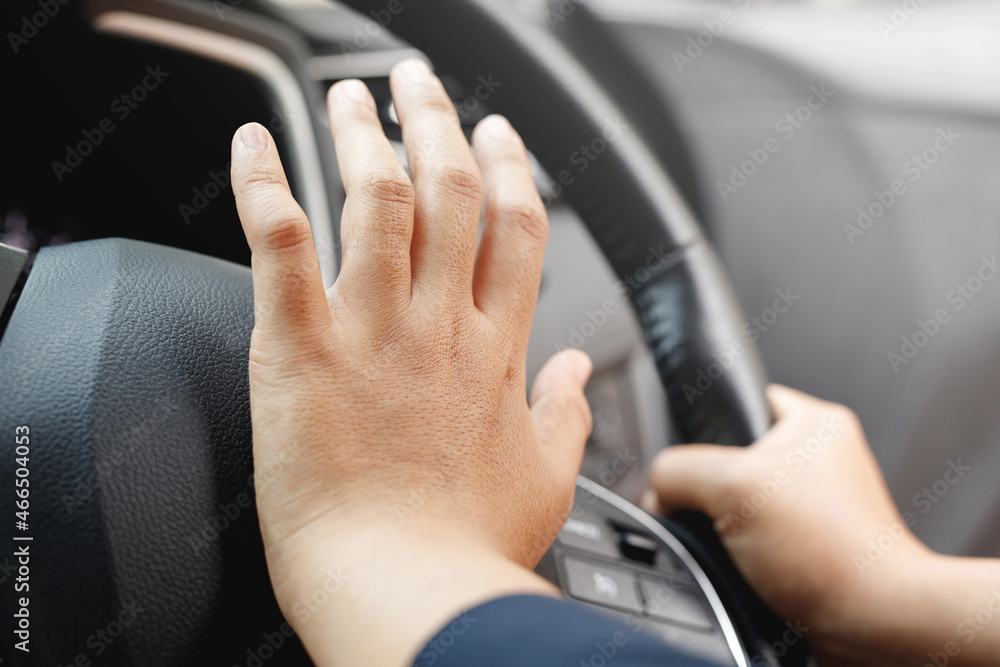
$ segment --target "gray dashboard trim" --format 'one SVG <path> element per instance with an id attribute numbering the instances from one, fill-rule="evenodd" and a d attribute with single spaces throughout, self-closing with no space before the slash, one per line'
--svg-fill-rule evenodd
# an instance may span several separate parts
<path id="1" fill-rule="evenodd" d="M 588 479 L 581 476 L 577 480 L 577 485 L 589 493 L 607 502 L 640 523 L 658 538 L 662 540 L 672 549 L 691 572 L 697 583 L 704 593 L 712 609 L 718 620 L 724 636 L 738 667 L 749 667 L 750 663 L 748 655 L 728 615 L 722 602 L 708 578 L 690 552 L 668 531 L 643 511 Z"/>

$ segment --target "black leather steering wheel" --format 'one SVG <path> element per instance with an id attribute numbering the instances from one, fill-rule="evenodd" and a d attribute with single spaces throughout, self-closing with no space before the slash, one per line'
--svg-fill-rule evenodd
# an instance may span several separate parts
<path id="1" fill-rule="evenodd" d="M 15 651 L 16 633 L 4 632 L 6 656 L 33 665 L 71 664 L 83 647 L 103 665 L 175 665 L 248 664 L 248 647 L 281 644 L 271 664 L 307 664 L 304 653 L 286 631 L 269 587 L 254 508 L 246 365 L 252 318 L 250 270 L 204 256 L 133 241 L 105 240 L 44 249 L 40 254 L 0 341 L 0 376 L 5 387 L 0 416 L 5 448 L 0 467 L 6 489 L 15 476 L 14 428 L 27 425 L 30 437 L 31 522 L 21 533 L 11 521 L 0 522 L 0 535 L 11 545 L 14 537 L 30 536 L 32 654 Z M 636 136 L 621 130 L 624 117 L 578 64 L 548 35 L 496 0 L 438 0 L 410 5 L 392 18 L 389 29 L 425 52 L 440 68 L 472 88 L 480 75 L 502 82 L 488 100 L 491 108 L 509 117 L 539 160 L 558 181 L 618 275 L 635 275 L 654 251 L 670 258 L 639 284 L 631 298 L 667 393 L 674 424 L 683 440 L 747 446 L 768 428 L 771 416 L 763 392 L 765 376 L 754 348 L 738 333 L 742 318 L 720 264 L 667 175 Z M 675 528 L 707 570 L 749 646 L 769 644 L 784 628 L 742 583 L 704 518 L 687 516 Z M 4 585 L 1 598 L 5 625 L 19 606 L 20 593 Z M 693 400 L 684 392 L 704 373 L 713 381 Z M 346 3 L 364 12 L 385 8 L 378 1 L 350 0 Z M 586 145 L 596 156 L 583 169 L 572 158 Z M 439 39 L 441 25 L 450 25 L 450 39 Z M 107 628 L 116 621 L 119 633 L 109 638 Z"/>

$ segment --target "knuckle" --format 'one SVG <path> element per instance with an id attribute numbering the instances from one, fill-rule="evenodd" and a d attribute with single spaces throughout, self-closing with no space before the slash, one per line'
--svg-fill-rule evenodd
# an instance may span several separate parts
<path id="1" fill-rule="evenodd" d="M 745 478 L 742 475 L 730 474 L 720 480 L 717 497 L 723 507 L 729 508 L 736 507 L 749 495 L 749 486 Z"/>
<path id="2" fill-rule="evenodd" d="M 718 498 L 724 507 L 732 507 L 737 506 L 754 491 L 753 481 L 759 473 L 760 467 L 747 460 L 748 465 L 735 465 L 721 466 L 719 473 Z"/>
<path id="3" fill-rule="evenodd" d="M 421 102 L 424 109 L 432 114 L 440 115 L 444 121 L 458 121 L 458 112 L 455 105 L 442 88 L 427 95 Z"/>
<path id="4" fill-rule="evenodd" d="M 403 170 L 389 167 L 377 167 L 369 170 L 364 174 L 360 182 L 360 187 L 369 197 L 375 201 L 395 208 L 408 209 L 412 207 L 414 202 L 414 187 Z"/>
<path id="5" fill-rule="evenodd" d="M 835 426 L 840 425 L 851 431 L 861 431 L 862 427 L 859 416 L 853 410 L 845 405 L 836 403 L 825 403 L 823 411 L 828 414 Z"/>
<path id="6" fill-rule="evenodd" d="M 589 404 L 584 396 L 582 392 L 560 392 L 549 397 L 553 408 L 561 414 L 569 416 L 574 414 L 579 423 L 583 425 L 586 437 L 590 435 L 593 426 L 592 413 Z"/>
<path id="7" fill-rule="evenodd" d="M 670 448 L 666 448 L 654 456 L 650 467 L 649 476 L 650 484 L 656 487 L 656 480 L 663 480 L 668 478 L 674 463 Z"/>
<path id="8" fill-rule="evenodd" d="M 285 207 L 284 210 L 276 211 L 266 217 L 266 223 L 260 233 L 258 240 L 258 246 L 270 251 L 280 251 L 312 242 L 312 233 L 308 222 L 300 211 Z"/>
<path id="9" fill-rule="evenodd" d="M 239 170 L 236 180 L 242 191 L 251 195 L 277 187 L 287 191 L 287 187 L 284 180 L 280 174 L 269 168 L 258 166 Z"/>
<path id="10" fill-rule="evenodd" d="M 548 221 L 547 214 L 540 202 L 536 202 L 521 200 L 505 200 L 495 204 L 493 213 L 499 220 L 515 225 L 523 230 L 533 238 L 539 241 L 546 240 L 548 232 Z"/>
<path id="11" fill-rule="evenodd" d="M 438 187 L 461 199 L 475 201 L 477 207 L 483 196 L 484 186 L 482 178 L 477 167 L 467 162 L 454 162 L 440 161 L 429 164 L 427 168 L 429 180 Z"/>

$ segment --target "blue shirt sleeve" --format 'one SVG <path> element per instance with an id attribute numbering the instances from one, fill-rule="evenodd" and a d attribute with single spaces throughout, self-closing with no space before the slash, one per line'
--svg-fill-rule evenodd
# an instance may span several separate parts
<path id="1" fill-rule="evenodd" d="M 465 612 L 447 624 L 423 647 L 414 663 L 414 667 L 596 667 L 604 665 L 619 667 L 705 667 L 710 664 L 677 652 L 641 630 L 570 601 L 534 595 L 519 595 L 496 599 Z"/>

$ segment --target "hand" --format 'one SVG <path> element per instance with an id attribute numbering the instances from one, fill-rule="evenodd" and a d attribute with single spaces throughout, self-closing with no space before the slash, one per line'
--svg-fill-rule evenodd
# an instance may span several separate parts
<path id="1" fill-rule="evenodd" d="M 592 368 L 586 355 L 571 351 L 552 358 L 539 375 L 527 403 L 525 356 L 544 255 L 547 221 L 521 140 L 503 117 L 482 120 L 473 135 L 473 157 L 451 100 L 425 63 L 411 60 L 394 68 L 390 82 L 410 165 L 411 181 L 382 130 L 371 94 L 360 81 L 341 81 L 328 92 L 329 118 L 346 195 L 342 224 L 342 268 L 334 286 L 324 293 L 308 221 L 290 194 L 273 141 L 260 124 L 245 125 L 232 140 L 232 178 L 239 214 L 252 251 L 256 320 L 250 349 L 250 387 L 257 503 L 269 570 L 279 603 L 317 664 L 404 665 L 441 625 L 464 608 L 510 591 L 556 593 L 530 570 L 549 547 L 569 513 L 591 416 L 582 390 Z M 302 603 L 325 587 L 329 599 L 317 609 Z M 485 199 L 485 229 L 477 250 L 477 231 Z"/>
<path id="2" fill-rule="evenodd" d="M 817 653 L 845 647 L 847 639 L 861 632 L 852 623 L 868 616 L 861 607 L 926 552 L 907 528 L 893 502 L 856 416 L 848 409 L 781 386 L 771 386 L 768 392 L 776 418 L 775 426 L 753 446 L 744 449 L 705 445 L 671 447 L 656 458 L 650 480 L 660 510 L 699 509 L 714 520 L 716 529 L 742 574 L 780 617 L 810 627 L 805 636 Z M 867 564 L 868 540 L 886 544 L 887 537 L 893 542 L 882 558 Z"/>
<path id="3" fill-rule="evenodd" d="M 768 392 L 777 421 L 771 430 L 748 449 L 693 444 L 667 449 L 655 459 L 647 508 L 659 512 L 684 508 L 701 510 L 714 520 L 716 530 L 746 580 L 780 617 L 808 628 L 805 635 L 821 665 L 991 665 L 1000 650 L 1000 591 L 996 595 L 996 626 L 969 636 L 961 629 L 967 615 L 990 607 L 993 591 L 1000 589 L 1000 566 L 996 561 L 950 558 L 931 553 L 910 531 L 895 506 L 856 415 L 847 408 L 774 384 Z"/>

